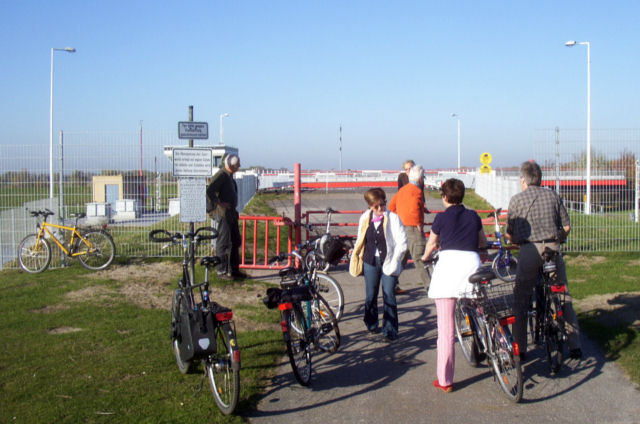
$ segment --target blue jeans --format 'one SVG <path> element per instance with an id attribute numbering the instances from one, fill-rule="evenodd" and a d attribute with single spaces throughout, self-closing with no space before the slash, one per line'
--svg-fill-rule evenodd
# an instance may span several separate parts
<path id="1" fill-rule="evenodd" d="M 366 289 L 364 323 L 369 331 L 375 331 L 379 328 L 378 317 L 378 295 L 381 281 L 382 282 L 383 300 L 383 309 L 382 332 L 387 338 L 394 339 L 398 337 L 398 328 L 397 305 L 395 294 L 395 285 L 398 277 L 385 275 L 382 271 L 382 264 L 379 257 L 377 257 L 375 267 L 365 262 L 363 268 Z"/>

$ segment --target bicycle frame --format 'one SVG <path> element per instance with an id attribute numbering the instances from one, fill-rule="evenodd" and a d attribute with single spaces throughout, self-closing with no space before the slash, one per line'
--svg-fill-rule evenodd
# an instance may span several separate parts
<path id="1" fill-rule="evenodd" d="M 40 224 L 38 224 L 38 242 L 42 237 L 43 239 L 45 232 L 67 256 L 72 257 L 83 255 L 86 255 L 87 251 L 76 253 L 73 248 L 75 237 L 85 244 L 90 247 L 91 243 L 84 238 L 77 230 L 77 226 L 71 227 L 53 224 L 44 221 Z M 71 238 L 69 242 L 70 249 L 66 248 L 49 228 L 49 227 L 71 232 Z"/>

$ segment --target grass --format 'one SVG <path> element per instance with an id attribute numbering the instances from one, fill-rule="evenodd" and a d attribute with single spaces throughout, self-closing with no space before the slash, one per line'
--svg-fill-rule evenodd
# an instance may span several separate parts
<path id="1" fill-rule="evenodd" d="M 87 270 L 74 266 L 35 275 L 14 271 L 0 271 L 0 326 L 4 350 L 0 360 L 0 390 L 3 406 L 0 410 L 0 422 L 151 422 L 244 422 L 242 415 L 253 409 L 272 374 L 273 365 L 283 354 L 282 336 L 279 331 L 239 329 L 238 340 L 242 349 L 241 396 L 236 416 L 223 417 L 216 408 L 207 381 L 200 393 L 196 393 L 201 381 L 201 374 L 181 375 L 177 369 L 170 346 L 169 331 L 169 312 L 165 310 L 145 309 L 128 302 L 117 291 L 119 284 L 113 281 L 84 278 Z M 261 305 L 241 305 L 235 313 L 255 322 L 278 322 L 277 312 L 268 310 Z M 69 293 L 88 292 L 89 288 L 100 295 L 87 297 L 78 301 L 70 300 Z M 68 331 L 56 335 L 55 329 Z"/>

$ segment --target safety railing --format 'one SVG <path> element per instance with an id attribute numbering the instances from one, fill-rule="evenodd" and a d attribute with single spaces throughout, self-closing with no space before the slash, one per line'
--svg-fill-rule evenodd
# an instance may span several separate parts
<path id="1" fill-rule="evenodd" d="M 291 265 L 290 260 L 285 264 L 273 266 L 268 263 L 269 259 L 282 251 L 290 252 L 293 248 L 294 242 L 294 226 L 291 220 L 283 216 L 272 217 L 268 216 L 253 216 L 241 215 L 240 220 L 242 241 L 241 246 L 241 258 L 240 267 L 248 269 L 264 269 L 283 268 Z M 286 249 L 283 249 L 283 244 L 286 244 Z M 250 244 L 247 240 L 251 240 Z M 246 254 L 250 251 L 250 255 Z"/>

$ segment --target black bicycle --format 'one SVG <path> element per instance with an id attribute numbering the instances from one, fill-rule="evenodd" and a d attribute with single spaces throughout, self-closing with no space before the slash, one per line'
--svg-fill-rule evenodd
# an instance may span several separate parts
<path id="1" fill-rule="evenodd" d="M 325 212 L 327 216 L 327 220 L 325 233 L 320 234 L 312 224 L 307 224 L 302 226 L 308 231 L 313 231 L 317 237 L 310 240 L 309 247 L 305 255 L 305 261 L 308 267 L 313 267 L 327 273 L 332 265 L 337 265 L 346 254 L 348 259 L 351 259 L 349 254 L 352 250 L 352 237 L 345 236 L 341 237 L 331 234 L 330 230 L 332 213 L 338 213 L 330 207 L 327 207 Z"/>
<path id="2" fill-rule="evenodd" d="M 263 301 L 268 308 L 278 308 L 281 313 L 281 325 L 289 359 L 295 378 L 301 385 L 306 386 L 310 384 L 312 369 L 312 348 L 329 353 L 335 353 L 340 345 L 341 338 L 337 320 L 330 306 L 319 293 L 305 268 L 289 267 L 279 271 L 281 288 L 269 288 Z M 302 260 L 302 256 L 297 250 L 289 254 L 281 253 L 270 262 L 281 262 L 290 257 Z"/>
<path id="3" fill-rule="evenodd" d="M 564 347 L 567 341 L 566 326 L 564 317 L 566 290 L 566 282 L 558 280 L 557 269 L 557 259 L 561 253 L 546 247 L 542 254 L 543 264 L 539 281 L 535 289 L 534 301 L 529 315 L 531 332 L 535 343 L 544 346 L 552 375 L 560 371 L 564 357 Z"/>
<path id="4" fill-rule="evenodd" d="M 163 248 L 179 244 L 183 247 L 182 276 L 178 281 L 179 286 L 173 294 L 171 310 L 171 331 L 172 347 L 179 370 L 184 374 L 194 371 L 200 361 L 204 364 L 204 374 L 208 379 L 216 403 L 223 414 L 229 415 L 237 405 L 240 389 L 239 373 L 241 364 L 240 350 L 237 342 L 232 310 L 211 300 L 209 288 L 209 274 L 220 262 L 220 258 L 216 256 L 203 257 L 199 264 L 205 267 L 204 283 L 192 284 L 195 259 L 195 250 L 200 241 L 216 239 L 217 231 L 210 227 L 202 227 L 191 233 L 170 232 L 165 230 L 154 230 L 149 233 L 150 241 L 167 244 Z"/>
<path id="5" fill-rule="evenodd" d="M 465 293 L 456 301 L 455 316 L 455 323 L 456 333 L 465 357 L 472 366 L 477 366 L 486 356 L 496 379 L 503 391 L 511 401 L 517 402 L 521 401 L 523 390 L 523 380 L 518 345 L 514 342 L 509 326 L 515 322 L 512 308 L 513 302 L 513 289 L 514 283 L 501 281 L 491 282 L 496 277 L 494 271 L 486 267 L 482 267 L 468 279 L 473 286 L 471 293 Z"/>

